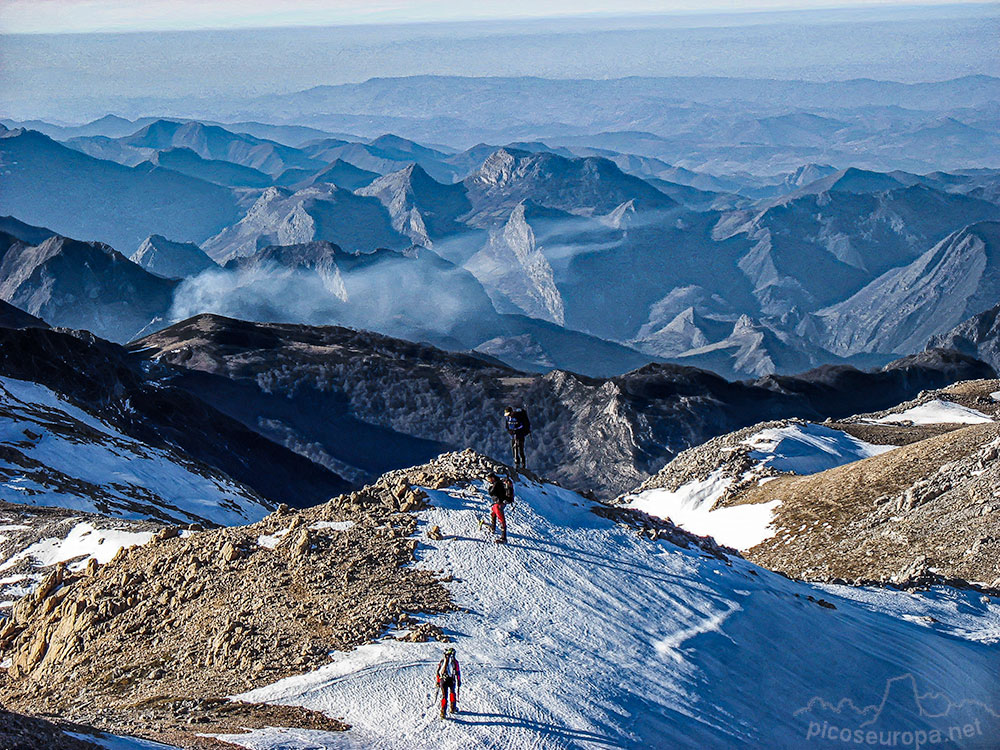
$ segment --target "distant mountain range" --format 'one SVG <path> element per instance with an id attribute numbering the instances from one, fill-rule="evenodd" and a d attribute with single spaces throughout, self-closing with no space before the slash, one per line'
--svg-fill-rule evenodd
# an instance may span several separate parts
<path id="1" fill-rule="evenodd" d="M 821 83 L 817 82 L 696 77 L 601 80 L 553 80 L 534 78 L 423 76 L 372 79 L 363 83 L 316 87 L 296 93 L 264 96 L 241 108 L 241 112 L 269 122 L 309 124 L 323 129 L 346 130 L 369 136 L 391 131 L 407 137 L 462 148 L 480 141 L 545 141 L 549 146 L 594 147 L 658 158 L 687 169 L 732 174 L 744 171 L 764 175 L 810 162 L 847 166 L 851 163 L 879 171 L 999 167 L 995 104 L 1000 98 L 1000 79 L 977 74 L 942 82 L 910 84 L 862 79 Z"/>
<path id="2" fill-rule="evenodd" d="M 348 325 L 494 357 L 520 369 L 570 369 L 590 376 L 612 376 L 651 361 L 670 360 L 712 369 L 728 378 L 750 378 L 830 364 L 877 365 L 922 348 L 928 340 L 1000 301 L 991 269 L 992 225 L 1000 219 L 1000 170 L 881 172 L 812 162 L 768 179 L 701 175 L 652 157 L 600 149 L 551 147 L 537 141 L 494 147 L 482 143 L 462 152 L 387 135 L 369 140 L 323 137 L 295 146 L 206 123 L 154 119 L 126 136 L 75 135 L 64 145 L 31 130 L 0 131 L 0 159 L 14 166 L 0 177 L 0 210 L 9 211 L 7 264 L 0 267 L 0 297 L 51 324 L 83 328 L 122 342 L 203 311 L 266 322 Z M 834 127 L 806 116 L 768 123 L 774 134 L 794 127 Z M 103 240 L 111 246 L 68 241 L 67 236 Z M 123 124 L 113 119 L 88 130 L 114 130 Z"/>
<path id="3" fill-rule="evenodd" d="M 10 214 L 29 224 L 44 226 L 65 235 L 91 240 L 100 240 L 130 253 L 150 234 L 160 234 L 176 241 L 203 241 L 239 218 L 238 202 L 230 189 L 150 164 L 132 167 L 93 157 L 58 143 L 38 132 L 27 130 L 12 130 L 0 133 L 0 155 L 4 168 L 0 183 L 0 213 Z"/>

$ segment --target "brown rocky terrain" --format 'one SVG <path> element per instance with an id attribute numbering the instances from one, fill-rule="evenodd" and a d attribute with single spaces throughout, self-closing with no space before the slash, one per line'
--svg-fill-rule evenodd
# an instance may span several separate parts
<path id="1" fill-rule="evenodd" d="M 54 568 L 45 561 L 23 553 L 34 545 L 45 540 L 64 539 L 79 523 L 88 523 L 98 530 L 154 533 L 165 527 L 161 522 L 123 519 L 71 511 L 60 508 L 38 507 L 0 502 L 0 563 L 3 577 L 0 581 L 0 616 L 8 615 L 12 601 L 29 592 Z M 63 560 L 66 565 L 83 562 L 84 556 Z"/>
<path id="2" fill-rule="evenodd" d="M 978 380 L 959 383 L 944 389 L 922 392 L 917 398 L 888 410 L 823 424 L 871 443 L 900 446 L 892 451 L 804 477 L 757 465 L 749 456 L 751 448 L 742 441 L 765 428 L 788 425 L 790 421 L 765 423 L 720 437 L 679 455 L 672 463 L 638 489 L 677 489 L 688 481 L 703 480 L 720 468 L 734 481 L 716 501 L 716 507 L 781 500 L 774 514 L 775 534 L 743 555 L 761 566 L 806 580 L 888 583 L 910 585 L 946 580 L 958 583 L 968 582 L 992 589 L 1000 588 L 1000 447 L 1000 423 L 964 424 L 875 423 L 878 418 L 900 413 L 933 400 L 951 401 L 998 419 L 1000 404 L 990 395 L 1000 390 L 999 380 Z"/>
<path id="3" fill-rule="evenodd" d="M 1000 425 L 992 423 L 961 428 L 859 462 L 806 477 L 786 476 L 753 488 L 728 501 L 732 504 L 782 500 L 773 517 L 777 533 L 744 555 L 759 565 L 807 580 L 844 580 L 905 584 L 932 580 L 934 576 L 979 583 L 994 589 L 1000 588 L 1000 500 L 995 489 L 1000 481 Z"/>
<path id="4" fill-rule="evenodd" d="M 19 715 L 0 708 L 0 747 L 4 750 L 39 750 L 43 747 L 47 750 L 98 750 L 103 746 L 98 744 L 71 736 L 67 731 L 79 733 L 85 728 L 74 726 L 62 726 L 34 717 Z"/>
<path id="5" fill-rule="evenodd" d="M 256 524 L 198 532 L 183 539 L 175 527 L 164 527 L 149 544 L 121 551 L 112 562 L 73 575 L 61 565 L 31 594 L 17 602 L 0 632 L 0 652 L 12 661 L 0 688 L 0 702 L 18 711 L 56 715 L 111 730 L 192 747 L 207 743 L 193 735 L 269 725 L 345 729 L 343 722 L 300 709 L 232 703 L 220 699 L 323 665 L 333 650 L 346 650 L 382 635 L 388 626 L 408 628 L 411 639 L 445 638 L 437 629 L 412 619 L 417 612 L 443 612 L 451 607 L 446 590 L 434 574 L 408 567 L 414 556 L 416 519 L 410 512 L 421 505 L 423 493 L 412 488 L 406 477 L 426 486 L 446 486 L 459 478 L 440 469 L 435 473 L 400 474 L 303 512 L 284 507 Z"/>

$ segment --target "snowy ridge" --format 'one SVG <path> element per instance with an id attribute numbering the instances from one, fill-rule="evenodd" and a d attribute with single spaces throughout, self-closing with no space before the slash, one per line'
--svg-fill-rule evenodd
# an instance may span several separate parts
<path id="1" fill-rule="evenodd" d="M 0 444 L 6 449 L 0 463 L 0 499 L 13 503 L 65 508 L 130 519 L 151 519 L 180 524 L 234 525 L 257 521 L 271 512 L 267 501 L 226 476 L 173 451 L 144 444 L 124 434 L 89 413 L 64 401 L 57 393 L 39 384 L 2 377 L 0 381 Z"/>
<path id="2" fill-rule="evenodd" d="M 301 705 L 343 718 L 354 727 L 345 733 L 266 729 L 220 739 L 258 750 L 514 748 L 803 748 L 816 714 L 801 714 L 817 696 L 830 701 L 849 698 L 859 705 L 875 703 L 889 680 L 910 673 L 923 690 L 996 707 L 995 676 L 1000 660 L 995 645 L 1000 607 L 957 591 L 920 596 L 884 591 L 876 603 L 840 597 L 838 588 L 796 583 L 737 558 L 724 559 L 647 538 L 590 511 L 594 504 L 573 492 L 552 485 L 518 482 L 516 505 L 509 510 L 509 546 L 494 546 L 478 525 L 487 505 L 481 488 L 427 490 L 432 507 L 420 513 L 418 565 L 454 576 L 449 586 L 458 611 L 433 617 L 457 648 L 463 671 L 461 712 L 445 721 L 436 716 L 433 674 L 443 647 L 440 643 L 408 643 L 387 638 L 335 657 L 330 665 L 239 696 L 245 700 Z M 914 713 L 902 703 L 883 707 L 877 728 L 931 729 L 936 719 Z M 910 609 L 934 614 L 934 625 L 895 616 L 886 600 L 905 599 Z M 967 616 L 953 627 L 957 612 L 976 610 L 980 624 L 970 629 Z M 966 740 L 956 746 L 986 748 L 993 734 Z M 990 713 L 982 713 L 982 728 L 1000 730 Z M 423 535 L 437 525 L 445 538 L 432 542 Z"/>
<path id="3" fill-rule="evenodd" d="M 716 447 L 710 444 L 691 450 L 711 454 L 718 450 L 720 458 L 706 478 L 694 478 L 676 487 L 651 487 L 623 497 L 622 501 L 629 507 L 662 518 L 667 518 L 692 533 L 712 536 L 720 543 L 741 550 L 748 550 L 772 536 L 771 518 L 781 501 L 775 500 L 760 504 L 717 507 L 718 502 L 729 492 L 765 482 L 781 473 L 804 475 L 813 474 L 886 452 L 895 446 L 873 445 L 839 430 L 808 422 L 789 422 L 741 431 L 736 445 Z"/>

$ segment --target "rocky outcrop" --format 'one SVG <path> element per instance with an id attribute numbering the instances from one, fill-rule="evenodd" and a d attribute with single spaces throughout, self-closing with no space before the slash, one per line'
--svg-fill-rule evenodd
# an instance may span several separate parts
<path id="1" fill-rule="evenodd" d="M 130 258 L 132 262 L 155 274 L 167 278 L 183 278 L 196 275 L 211 268 L 217 268 L 217 264 L 210 258 L 195 244 L 172 242 L 159 235 L 150 235 Z"/>
<path id="2" fill-rule="evenodd" d="M 446 638 L 438 629 L 417 620 L 416 614 L 447 611 L 452 605 L 434 573 L 412 567 L 416 518 L 411 514 L 427 500 L 418 485 L 441 487 L 481 477 L 482 466 L 498 467 L 480 456 L 463 455 L 388 476 L 361 490 L 301 512 L 283 506 L 263 521 L 247 526 L 182 535 L 166 527 L 146 545 L 121 551 L 111 562 L 75 573 L 61 566 L 49 574 L 33 593 L 18 602 L 0 630 L 0 653 L 12 661 L 0 690 L 4 705 L 54 713 L 105 728 L 136 732 L 159 739 L 175 735 L 193 723 L 199 732 L 244 726 L 285 725 L 330 729 L 344 728 L 343 723 L 307 712 L 287 709 L 284 718 L 266 707 L 228 708 L 223 698 L 327 663 L 331 651 L 343 651 L 381 636 L 390 625 L 415 639 Z"/>
<path id="3" fill-rule="evenodd" d="M 763 502 L 774 498 L 782 501 L 775 514 L 776 535 L 745 554 L 757 564 L 808 580 L 894 583 L 919 582 L 927 572 L 1000 590 L 1000 509 L 993 492 L 998 480 L 1000 431 L 995 423 L 962 428 L 844 467 L 809 477 L 779 479 L 750 491 L 732 502 Z M 916 557 L 926 558 L 920 566 L 912 565 Z"/>
<path id="4" fill-rule="evenodd" d="M 687 447 L 757 422 L 796 416 L 816 421 L 894 405 L 928 387 L 940 387 L 958 379 L 994 375 L 990 367 L 962 355 L 935 351 L 870 374 L 848 367 L 819 369 L 797 377 L 771 376 L 752 382 L 730 383 L 709 372 L 672 365 L 650 365 L 615 378 L 589 378 L 559 370 L 543 375 L 520 372 L 486 359 L 343 328 L 253 324 L 212 316 L 197 316 L 136 343 L 143 355 L 170 367 L 171 382 L 198 395 L 255 430 L 332 468 L 346 464 L 368 480 L 401 464 L 417 463 L 445 449 L 468 446 L 497 458 L 509 456 L 509 442 L 501 422 L 504 406 L 524 404 L 532 417 L 533 431 L 528 444 L 528 466 L 569 486 L 614 496 L 638 484 Z"/>

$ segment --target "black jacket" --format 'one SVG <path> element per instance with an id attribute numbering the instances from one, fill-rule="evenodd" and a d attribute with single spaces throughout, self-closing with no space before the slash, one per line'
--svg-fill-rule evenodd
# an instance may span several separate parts
<path id="1" fill-rule="evenodd" d="M 509 484 L 509 480 L 499 477 L 495 480 L 489 481 L 488 491 L 491 497 L 494 502 L 503 505 L 513 501 L 513 493 Z"/>

